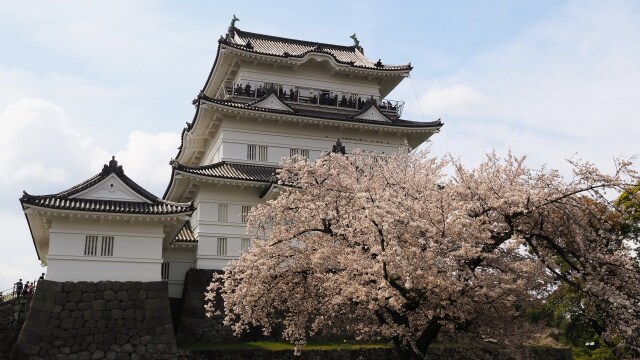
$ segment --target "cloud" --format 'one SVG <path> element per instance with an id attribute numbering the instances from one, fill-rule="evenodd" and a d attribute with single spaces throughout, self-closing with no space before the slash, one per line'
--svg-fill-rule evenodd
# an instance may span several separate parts
<path id="1" fill-rule="evenodd" d="M 422 107 L 434 118 L 442 117 L 445 125 L 441 133 L 433 137 L 433 148 L 440 152 L 449 151 L 473 162 L 482 154 L 494 148 L 502 153 L 511 147 L 517 154 L 528 155 L 534 164 L 548 164 L 567 173 L 569 165 L 563 160 L 573 155 L 593 161 L 600 166 L 610 167 L 614 156 L 632 156 L 639 152 L 638 142 L 640 138 L 638 89 L 640 81 L 640 8 L 626 2 L 594 3 L 572 2 L 559 9 L 555 15 L 525 31 L 514 39 L 470 59 L 456 73 L 444 75 L 424 82 L 422 88 L 428 88 L 420 98 Z M 408 107 L 407 111 L 415 113 L 415 109 Z"/>
<path id="2" fill-rule="evenodd" d="M 445 113 L 451 116 L 478 116 L 479 113 L 484 113 L 493 106 L 494 100 L 485 94 L 468 86 L 460 84 L 456 84 L 448 87 L 435 87 L 431 89 L 420 98 L 420 104 L 422 111 L 430 115 L 435 115 Z"/>
<path id="3" fill-rule="evenodd" d="M 62 183 L 69 179 L 69 172 L 78 166 L 88 166 L 85 156 L 96 150 L 90 138 L 82 135 L 72 128 L 62 109 L 47 101 L 31 98 L 24 98 L 8 106 L 0 115 L 0 142 L 3 148 L 0 154 L 0 171 L 3 175 L 0 179 L 1 184 L 11 187 L 16 184 L 49 183 Z"/>
<path id="4" fill-rule="evenodd" d="M 128 141 L 126 149 L 116 152 L 115 157 L 124 168 L 125 174 L 156 195 L 161 196 L 169 181 L 171 170 L 169 162 L 177 153 L 177 148 L 180 144 L 180 135 L 177 133 L 167 133 L 151 134 L 140 131 L 134 131 L 128 135 Z"/>

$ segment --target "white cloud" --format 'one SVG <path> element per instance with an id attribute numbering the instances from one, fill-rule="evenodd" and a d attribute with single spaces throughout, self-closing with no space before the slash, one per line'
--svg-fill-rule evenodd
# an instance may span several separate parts
<path id="1" fill-rule="evenodd" d="M 125 174 L 156 195 L 161 196 L 169 181 L 171 170 L 169 162 L 177 153 L 177 148 L 180 143 L 180 135 L 177 133 L 168 133 L 150 134 L 139 131 L 135 131 L 129 134 L 127 146 L 125 150 L 118 151 L 115 155 L 117 160 L 124 168 Z"/>
<path id="2" fill-rule="evenodd" d="M 420 104 L 422 111 L 430 115 L 434 115 L 446 113 L 452 116 L 476 116 L 480 113 L 483 113 L 494 104 L 494 100 L 485 94 L 468 86 L 457 84 L 447 87 L 435 87 L 431 89 L 421 97 Z"/>
<path id="3" fill-rule="evenodd" d="M 479 155 L 494 148 L 503 154 L 510 147 L 518 154 L 526 154 L 536 164 L 547 163 L 555 168 L 560 168 L 566 173 L 569 167 L 564 160 L 572 155 L 593 161 L 600 166 L 609 167 L 614 156 L 631 156 L 638 153 L 640 105 L 638 98 L 640 78 L 640 9 L 623 2 L 591 3 L 575 2 L 564 7 L 554 16 L 526 31 L 511 42 L 504 44 L 468 61 L 457 73 L 428 80 L 429 89 L 420 99 L 424 109 L 434 118 L 442 117 L 445 123 L 442 132 L 433 138 L 434 149 L 446 150 L 461 155 L 463 159 L 477 159 Z"/>

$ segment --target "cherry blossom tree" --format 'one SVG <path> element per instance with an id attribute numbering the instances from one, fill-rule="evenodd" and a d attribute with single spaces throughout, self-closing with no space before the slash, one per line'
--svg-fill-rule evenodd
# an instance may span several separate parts
<path id="1" fill-rule="evenodd" d="M 254 237 L 252 247 L 214 279 L 207 295 L 210 300 L 221 294 L 227 321 L 238 334 L 256 325 L 268 333 L 277 326 L 285 338 L 300 346 L 314 335 L 337 333 L 361 339 L 391 338 L 401 359 L 423 359 L 434 340 L 443 334 L 472 333 L 479 339 L 506 339 L 518 331 L 518 304 L 546 297 L 561 281 L 581 291 L 585 307 L 596 308 L 601 317 L 599 333 L 604 339 L 617 339 L 623 346 L 638 351 L 640 342 L 640 271 L 626 235 L 619 229 L 630 215 L 607 198 L 639 180 L 630 163 L 618 160 L 615 173 L 608 176 L 589 163 L 574 163 L 574 177 L 567 181 L 557 171 L 527 168 L 523 159 L 509 154 L 504 158 L 490 153 L 477 168 L 467 168 L 454 159 L 404 151 L 384 157 L 358 151 L 350 155 L 330 154 L 314 161 L 297 158 L 285 160 L 277 178 L 286 188 L 278 198 L 256 208 L 250 215 L 249 230 Z M 208 306 L 208 313 L 216 312 L 213 300 Z"/>

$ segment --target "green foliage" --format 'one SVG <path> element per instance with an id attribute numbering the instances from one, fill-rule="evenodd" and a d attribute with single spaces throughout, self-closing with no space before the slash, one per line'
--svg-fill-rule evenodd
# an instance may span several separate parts
<path id="1" fill-rule="evenodd" d="M 623 207 L 632 211 L 631 219 L 637 226 L 640 222 L 640 184 L 631 187 L 622 192 L 616 200 L 616 205 Z"/>

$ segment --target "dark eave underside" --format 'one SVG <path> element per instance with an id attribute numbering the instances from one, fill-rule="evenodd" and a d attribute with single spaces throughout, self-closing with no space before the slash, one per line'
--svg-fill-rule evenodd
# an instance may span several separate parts
<path id="1" fill-rule="evenodd" d="M 356 118 L 356 116 L 366 112 L 370 107 L 367 107 L 357 114 L 353 115 L 323 111 L 296 109 L 293 113 L 288 111 L 255 107 L 250 104 L 241 103 L 228 100 L 220 100 L 208 97 L 205 95 L 198 96 L 203 100 L 211 103 L 228 107 L 247 110 L 279 114 L 293 116 L 298 116 L 310 118 L 349 122 L 350 123 L 355 123 L 370 124 L 402 128 L 438 128 L 444 124 L 439 120 L 428 122 L 418 122 L 399 119 L 392 119 L 388 118 L 388 121 L 382 121 Z M 188 128 L 189 131 L 193 126 L 193 121 Z M 262 98 L 266 98 L 269 95 L 266 95 Z M 257 100 L 252 103 L 257 103 Z"/>
<path id="2" fill-rule="evenodd" d="M 193 167 L 184 165 L 177 163 L 174 164 L 175 171 L 201 176 L 232 180 L 248 181 L 268 183 L 275 182 L 275 178 L 278 167 L 241 164 L 222 162 L 204 166 Z"/>
<path id="3" fill-rule="evenodd" d="M 191 227 L 190 223 L 186 222 L 174 239 L 174 242 L 179 243 L 197 243 L 198 239 Z"/>

